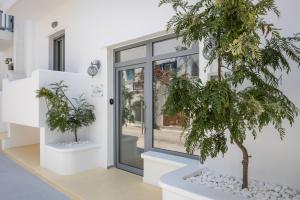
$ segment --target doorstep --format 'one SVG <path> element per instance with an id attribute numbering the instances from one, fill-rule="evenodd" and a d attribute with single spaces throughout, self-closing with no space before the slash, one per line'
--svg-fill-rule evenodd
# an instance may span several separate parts
<path id="1" fill-rule="evenodd" d="M 7 136 L 7 132 L 0 132 L 0 141 L 6 139 L 7 139 L 8 135 Z"/>

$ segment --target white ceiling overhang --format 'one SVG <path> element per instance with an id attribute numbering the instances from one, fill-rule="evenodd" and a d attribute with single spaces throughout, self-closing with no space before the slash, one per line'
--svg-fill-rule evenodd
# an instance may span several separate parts
<path id="1" fill-rule="evenodd" d="M 63 4 L 69 0 L 1 0 L 3 1 L 2 5 L 4 10 L 7 14 L 19 17 L 25 19 L 32 19 L 32 20 L 41 18 L 42 17 L 46 14 L 50 12 Z"/>

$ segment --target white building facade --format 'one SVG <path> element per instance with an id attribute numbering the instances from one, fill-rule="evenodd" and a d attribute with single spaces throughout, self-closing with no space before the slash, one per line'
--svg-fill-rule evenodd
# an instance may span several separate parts
<path id="1" fill-rule="evenodd" d="M 173 34 L 165 31 L 167 22 L 174 13 L 169 5 L 158 8 L 159 0 L 128 0 L 124 1 L 112 0 L 1 0 L 0 9 L 14 17 L 14 31 L 10 42 L 5 48 L 1 40 L 1 29 L 0 33 L 0 76 L 2 80 L 1 112 L 2 130 L 8 133 L 7 139 L 1 142 L 3 149 L 32 144 L 40 143 L 40 162 L 42 166 L 61 174 L 67 174 L 97 167 L 108 168 L 113 166 L 145 176 L 145 182 L 157 184 L 161 175 L 165 173 L 197 161 L 195 156 L 187 156 L 184 152 L 180 135 L 180 116 L 172 120 L 160 112 L 164 101 L 164 86 L 167 76 L 164 72 L 171 68 L 182 69 L 191 74 L 207 80 L 213 71 L 204 69 L 206 62 L 201 53 L 201 43 L 185 50 L 174 50 L 180 43 L 176 42 Z M 250 136 L 246 143 L 252 157 L 250 161 L 250 177 L 256 179 L 290 186 L 300 190 L 300 144 L 300 119 L 296 118 L 293 128 L 286 124 L 286 138 L 282 141 L 272 128 L 265 128 L 255 142 Z M 62 79 L 70 88 L 69 95 L 74 96 L 84 93 L 90 103 L 96 106 L 96 122 L 90 127 L 79 131 L 81 140 L 92 141 L 92 145 L 84 149 L 58 150 L 52 146 L 57 143 L 73 139 L 71 134 L 63 135 L 51 132 L 45 122 L 46 107 L 43 101 L 35 98 L 37 89 Z M 242 155 L 238 148 L 229 144 L 230 148 L 226 156 L 207 161 L 205 165 L 219 172 L 240 176 Z M 297 20 L 300 16 L 298 10 L 300 2 L 277 0 L 282 14 L 280 20 L 276 21 L 278 26 L 284 30 L 284 34 L 288 35 L 299 32 L 300 26 Z M 288 77 L 284 75 L 282 89 L 300 109 L 300 92 L 298 88 L 300 81 L 300 74 L 296 65 Z M 89 77 L 87 70 L 93 60 L 99 60 L 101 64 L 98 74 L 94 77 Z M 130 116 L 123 121 L 125 108 L 128 108 L 128 100 L 124 96 L 124 92 L 130 92 L 133 96 Z M 5 58 L 12 58 L 15 70 L 8 72 Z M 64 169 L 56 169 L 56 165 L 65 166 Z M 144 155 L 144 161 L 140 155 L 144 152 L 149 152 Z M 87 164 L 82 167 L 79 161 L 83 161 Z M 74 165 L 70 167 L 65 161 Z"/>

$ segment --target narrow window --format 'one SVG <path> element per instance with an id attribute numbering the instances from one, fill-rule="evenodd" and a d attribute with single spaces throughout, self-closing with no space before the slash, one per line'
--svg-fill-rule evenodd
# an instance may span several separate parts
<path id="1" fill-rule="evenodd" d="M 4 16 L 3 11 L 0 10 L 0 30 L 5 30 L 5 14 Z"/>
<path id="2" fill-rule="evenodd" d="M 53 70 L 56 71 L 65 71 L 65 35 L 63 35 L 56 38 L 53 41 Z"/>

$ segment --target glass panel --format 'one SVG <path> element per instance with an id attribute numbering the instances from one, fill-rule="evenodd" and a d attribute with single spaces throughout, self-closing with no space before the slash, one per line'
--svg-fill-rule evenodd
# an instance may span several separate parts
<path id="1" fill-rule="evenodd" d="M 53 65 L 54 63 L 53 70 L 56 71 L 64 71 L 65 69 L 65 37 L 64 35 L 54 40 L 54 51 L 53 53 L 54 55 L 53 60 L 54 58 Z"/>
<path id="2" fill-rule="evenodd" d="M 143 161 L 140 154 L 144 152 L 144 114 L 145 110 L 144 101 L 144 68 L 137 68 L 135 69 L 130 69 L 119 72 L 120 84 L 120 113 L 119 111 L 120 119 L 120 137 L 119 146 L 120 144 L 119 153 L 119 162 L 123 164 L 131 166 L 136 168 L 143 169 Z"/>
<path id="3" fill-rule="evenodd" d="M 166 101 L 167 97 L 167 91 L 171 76 L 171 71 L 174 70 L 177 72 L 177 75 L 190 74 L 188 75 L 199 77 L 199 54 L 187 56 L 157 61 L 153 62 L 153 147 L 163 149 L 179 152 L 185 153 L 184 141 L 184 137 L 182 137 L 182 129 L 181 124 L 183 115 L 179 113 L 176 117 L 171 118 L 164 114 L 163 113 L 163 107 Z"/>
<path id="4" fill-rule="evenodd" d="M 166 40 L 165 40 L 153 43 L 153 56 L 161 55 L 169 53 L 177 52 L 189 49 L 192 48 L 187 46 L 182 43 L 182 38 L 174 38 Z"/>
<path id="5" fill-rule="evenodd" d="M 129 49 L 116 52 L 116 58 L 115 62 L 123 62 L 137 59 L 146 57 L 146 46 L 141 46 L 137 47 Z"/>

